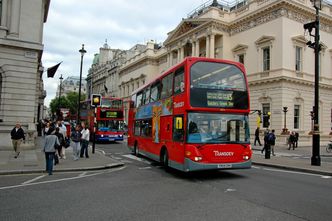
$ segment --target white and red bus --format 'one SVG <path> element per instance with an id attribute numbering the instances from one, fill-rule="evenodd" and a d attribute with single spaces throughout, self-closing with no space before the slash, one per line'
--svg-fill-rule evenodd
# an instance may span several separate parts
<path id="1" fill-rule="evenodd" d="M 125 124 L 124 123 L 124 114 L 123 103 L 122 99 L 115 98 L 111 98 L 103 97 L 101 103 L 100 107 L 97 107 L 96 114 L 96 141 L 123 141 Z M 89 126 L 90 134 L 92 138 L 93 133 L 94 123 L 94 109 L 91 105 L 91 101 L 87 100 L 81 104 L 81 112 L 80 117 L 81 121 L 86 121 Z"/>
<path id="2" fill-rule="evenodd" d="M 160 162 L 166 167 L 171 167 L 185 172 L 202 170 L 251 168 L 251 162 L 252 152 L 250 144 L 249 122 L 248 117 L 250 110 L 248 85 L 244 66 L 240 63 L 231 61 L 198 57 L 188 57 L 184 61 L 168 70 L 162 75 L 133 93 L 129 111 L 128 128 L 128 146 L 136 155 L 141 154 Z"/>

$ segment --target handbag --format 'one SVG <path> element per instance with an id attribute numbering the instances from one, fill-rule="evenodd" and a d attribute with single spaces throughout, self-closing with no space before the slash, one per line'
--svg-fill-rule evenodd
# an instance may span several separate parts
<path id="1" fill-rule="evenodd" d="M 66 137 L 64 143 L 64 147 L 67 148 L 70 146 L 70 139 Z"/>
<path id="2" fill-rule="evenodd" d="M 54 165 L 60 164 L 59 163 L 59 158 L 57 154 L 55 154 L 54 157 Z"/>

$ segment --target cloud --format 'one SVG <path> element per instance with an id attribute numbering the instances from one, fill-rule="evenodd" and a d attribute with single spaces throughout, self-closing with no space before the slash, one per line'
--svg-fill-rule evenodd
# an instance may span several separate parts
<path id="1" fill-rule="evenodd" d="M 203 0 L 183 0 L 179 1 L 171 0 L 167 1 L 153 0 L 96 0 L 92 1 L 72 0 L 58 0 L 51 2 L 47 21 L 44 26 L 44 51 L 42 60 L 45 70 L 50 67 L 62 61 L 62 63 L 59 68 L 53 79 L 47 77 L 44 72 L 44 85 L 47 92 L 47 96 L 45 100 L 45 105 L 48 106 L 50 101 L 55 98 L 60 75 L 62 74 L 64 79 L 70 76 L 79 76 L 80 66 L 80 54 L 78 51 L 84 43 L 87 51 L 84 57 L 82 76 L 86 76 L 91 65 L 95 53 L 99 53 L 99 49 L 104 44 L 106 38 L 111 48 L 128 49 L 138 43 L 145 43 L 145 41 L 152 39 L 162 43 L 167 37 L 167 33 L 176 27 L 189 12 L 203 3 Z"/>

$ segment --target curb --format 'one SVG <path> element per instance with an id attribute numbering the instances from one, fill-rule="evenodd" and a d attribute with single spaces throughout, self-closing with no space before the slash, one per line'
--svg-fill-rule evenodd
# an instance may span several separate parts
<path id="1" fill-rule="evenodd" d="M 282 169 L 292 171 L 306 173 L 316 174 L 321 175 L 328 176 L 332 176 L 332 172 L 321 171 L 317 170 L 308 169 L 304 168 L 300 168 L 288 166 L 282 165 L 270 164 L 266 163 L 252 162 L 253 165 L 263 166 L 268 167 Z"/>
<path id="2" fill-rule="evenodd" d="M 85 171 L 89 171 L 102 170 L 120 167 L 125 165 L 123 164 L 125 163 L 112 163 L 102 166 L 88 167 L 78 168 L 74 168 L 58 169 L 54 169 L 53 171 L 54 173 L 61 172 L 70 172 Z M 29 174 L 44 173 L 48 173 L 43 169 L 37 169 L 33 170 L 33 169 L 31 170 L 18 170 L 4 171 L 0 171 L 0 175 L 6 175 L 25 174 Z"/>

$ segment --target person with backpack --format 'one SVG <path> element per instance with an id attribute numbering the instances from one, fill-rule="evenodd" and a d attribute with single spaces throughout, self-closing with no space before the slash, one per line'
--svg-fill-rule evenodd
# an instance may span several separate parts
<path id="1" fill-rule="evenodd" d="M 276 137 L 275 135 L 275 131 L 273 128 L 270 134 L 269 132 L 268 139 L 268 141 L 270 145 L 271 149 L 271 152 L 274 157 L 275 155 L 274 150 Z"/>

